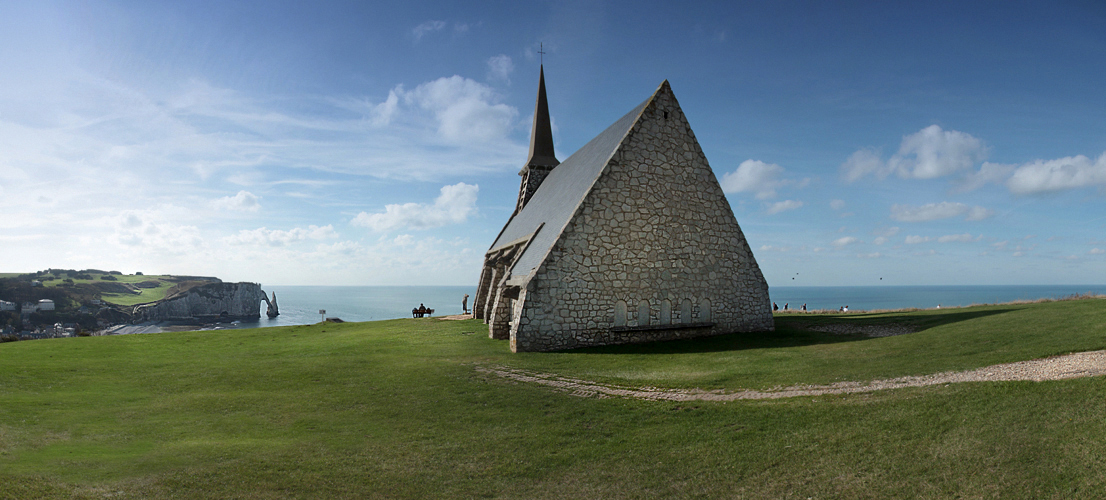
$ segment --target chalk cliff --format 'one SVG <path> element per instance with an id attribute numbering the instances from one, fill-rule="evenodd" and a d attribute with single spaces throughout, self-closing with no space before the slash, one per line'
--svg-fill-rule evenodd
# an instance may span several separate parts
<path id="1" fill-rule="evenodd" d="M 268 303 L 267 311 L 266 313 L 269 318 L 274 318 L 279 316 L 279 310 L 276 297 L 275 291 L 273 291 L 271 300 Z"/>
<path id="2" fill-rule="evenodd" d="M 219 282 L 199 285 L 172 295 L 158 302 L 135 306 L 133 313 L 133 322 L 156 321 L 172 321 L 259 320 L 261 302 L 270 303 L 268 298 L 258 283 L 225 283 Z"/>

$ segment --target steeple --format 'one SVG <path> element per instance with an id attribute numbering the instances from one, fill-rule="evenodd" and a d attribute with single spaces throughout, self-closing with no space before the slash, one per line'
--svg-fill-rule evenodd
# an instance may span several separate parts
<path id="1" fill-rule="evenodd" d="M 544 69 L 542 65 L 539 71 L 539 84 L 531 136 L 529 155 L 527 166 L 543 166 L 554 167 L 560 163 L 555 156 L 544 78 Z"/>
<path id="2" fill-rule="evenodd" d="M 555 156 L 550 119 L 546 94 L 544 76 L 544 69 L 542 64 L 539 71 L 539 84 L 530 143 L 529 156 L 526 164 L 519 173 L 522 178 L 518 201 L 515 212 L 517 214 L 531 198 L 550 171 L 560 163 Z"/>

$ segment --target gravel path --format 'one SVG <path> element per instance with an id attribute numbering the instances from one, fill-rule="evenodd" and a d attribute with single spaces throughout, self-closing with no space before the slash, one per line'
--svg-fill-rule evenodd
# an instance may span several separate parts
<path id="1" fill-rule="evenodd" d="M 745 390 L 735 392 L 669 389 L 650 387 L 629 387 L 601 384 L 597 382 L 499 367 L 476 367 L 478 372 L 521 382 L 543 385 L 583 397 L 617 397 L 664 401 L 728 401 L 750 399 L 772 399 L 833 394 L 848 394 L 909 387 L 920 387 L 962 382 L 999 381 L 1045 381 L 1106 375 L 1106 351 L 1092 351 L 1019 362 L 996 365 L 963 372 L 946 372 L 922 376 L 911 376 L 865 382 L 841 382 L 828 385 L 800 385 L 763 391 Z"/>
<path id="2" fill-rule="evenodd" d="M 811 326 L 807 328 L 808 330 L 826 333 L 841 335 L 860 334 L 873 338 L 894 336 L 908 334 L 917 331 L 914 327 L 903 325 L 894 324 L 882 325 L 863 325 L 841 324 L 825 324 L 823 325 Z"/>

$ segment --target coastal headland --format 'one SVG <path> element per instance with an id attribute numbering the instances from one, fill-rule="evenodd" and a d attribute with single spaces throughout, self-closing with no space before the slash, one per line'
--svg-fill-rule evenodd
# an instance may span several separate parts
<path id="1" fill-rule="evenodd" d="M 257 283 L 228 283 L 214 277 L 199 276 L 124 274 L 117 271 L 49 269 L 33 273 L 17 274 L 0 274 L 0 340 L 16 340 L 159 331 L 161 326 L 176 325 L 201 325 L 209 323 L 241 321 L 255 321 L 260 318 L 261 303 L 267 304 L 267 313 L 271 318 L 279 314 L 274 298 L 270 299 Z"/>

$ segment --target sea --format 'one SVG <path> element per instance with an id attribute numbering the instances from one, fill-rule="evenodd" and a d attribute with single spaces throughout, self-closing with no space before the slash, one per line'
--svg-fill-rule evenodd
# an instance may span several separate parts
<path id="1" fill-rule="evenodd" d="M 262 286 L 267 293 L 276 292 L 281 315 L 272 319 L 264 317 L 264 305 L 260 321 L 239 323 L 228 327 L 243 328 L 312 324 L 327 318 L 339 318 L 344 321 L 357 322 L 411 317 L 411 309 L 423 305 L 434 310 L 434 316 L 462 314 L 462 300 L 465 294 L 470 295 L 467 305 L 471 308 L 475 287 L 463 286 Z M 999 285 L 998 286 L 770 286 L 770 298 L 781 308 L 798 309 L 804 302 L 809 310 L 835 310 L 847 305 L 850 311 L 968 306 L 975 304 L 990 304 L 1043 299 L 1056 299 L 1085 294 L 1106 295 L 1106 285 Z"/>
<path id="2" fill-rule="evenodd" d="M 901 309 L 913 308 L 926 309 L 941 307 L 958 307 L 982 304 L 993 304 L 1044 299 L 1059 299 L 1083 294 L 1106 295 L 1106 285 L 981 285 L 975 286 L 788 286 L 770 287 L 770 297 L 782 310 L 786 304 L 791 309 L 798 309 L 804 302 L 809 310 L 837 310 L 847 305 L 849 311 Z"/>

